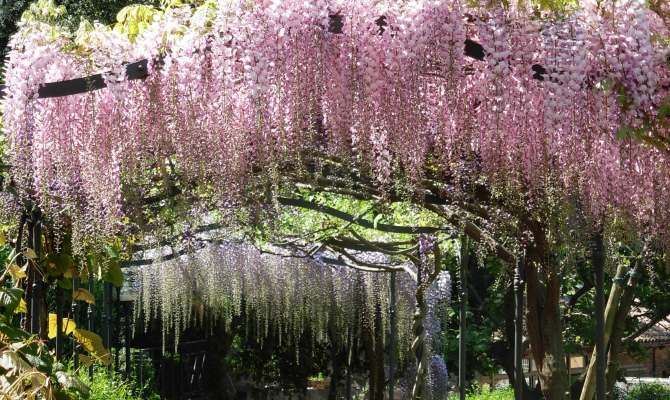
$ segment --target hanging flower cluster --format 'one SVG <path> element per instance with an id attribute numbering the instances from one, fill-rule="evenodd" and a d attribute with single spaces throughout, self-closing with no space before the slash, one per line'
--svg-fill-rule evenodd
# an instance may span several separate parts
<path id="1" fill-rule="evenodd" d="M 222 323 L 229 327 L 234 318 L 246 316 L 246 324 L 254 324 L 261 340 L 271 333 L 278 335 L 279 340 L 288 344 L 300 343 L 300 338 L 307 333 L 317 342 L 335 341 L 339 344 L 346 344 L 351 332 L 356 337 L 356 331 L 364 320 L 374 324 L 377 309 L 381 312 L 382 329 L 387 332 L 389 328 L 390 287 L 387 275 L 353 270 L 347 267 L 329 266 L 311 259 L 295 258 L 261 253 L 250 245 L 226 243 L 208 246 L 191 254 L 141 267 L 135 284 L 138 288 L 135 307 L 136 317 L 145 319 L 146 325 L 154 318 L 161 319 L 164 346 L 173 334 L 176 347 L 181 332 L 190 326 L 202 326 L 204 320 L 211 322 L 206 326 Z M 411 339 L 411 325 L 414 308 L 413 299 L 413 283 L 407 274 L 400 274 L 398 281 L 396 315 L 398 323 L 398 342 L 401 355 L 409 354 Z"/>
<path id="2" fill-rule="evenodd" d="M 268 176 L 318 153 L 356 162 L 372 172 L 379 187 L 388 189 L 400 173 L 411 186 L 421 184 L 427 162 L 438 175 L 448 176 L 451 166 L 465 158 L 478 160 L 477 174 L 482 174 L 491 185 L 510 184 L 530 193 L 551 178 L 596 216 L 614 212 L 657 231 L 668 223 L 670 177 L 667 158 L 661 151 L 641 145 L 622 132 L 644 132 L 646 121 L 657 117 L 668 92 L 667 51 L 654 41 L 662 27 L 638 1 L 620 1 L 606 17 L 585 9 L 557 22 L 525 11 L 478 8 L 455 2 L 425 0 L 412 2 L 271 0 L 255 2 L 207 1 L 207 12 L 186 7 L 169 9 L 132 41 L 116 31 L 98 28 L 92 41 L 78 44 L 76 53 L 68 37 L 29 24 L 13 38 L 6 79 L 9 87 L 4 109 L 13 179 L 22 194 L 37 201 L 51 218 L 72 223 L 76 238 L 103 238 L 116 232 L 130 205 L 121 188 L 138 180 L 150 166 L 163 165 L 168 158 L 187 188 L 204 188 L 222 203 L 238 200 L 259 175 Z M 38 83 L 81 77 L 97 70 L 111 71 L 108 89 L 61 98 L 36 99 Z M 145 58 L 150 59 L 150 76 L 144 81 L 126 81 L 116 75 L 123 63 Z M 463 56 L 464 39 L 480 41 L 485 51 L 484 63 Z M 341 17 L 342 33 L 329 32 L 330 15 Z M 544 68 L 543 80 L 534 79 L 534 65 Z"/>

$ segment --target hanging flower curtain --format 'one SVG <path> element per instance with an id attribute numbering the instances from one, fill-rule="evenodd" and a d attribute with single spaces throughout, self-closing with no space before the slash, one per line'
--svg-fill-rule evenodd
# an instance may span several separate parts
<path id="1" fill-rule="evenodd" d="M 101 28 L 90 32 L 86 43 L 77 43 L 38 24 L 28 24 L 13 38 L 7 74 L 7 96 L 3 105 L 13 180 L 23 198 L 33 198 L 53 221 L 71 224 L 76 238 L 99 240 L 115 234 L 134 204 L 133 190 L 148 169 L 169 160 L 196 198 L 204 190 L 221 204 L 235 202 L 261 176 L 271 177 L 317 156 L 333 156 L 368 168 L 380 189 L 388 190 L 399 177 L 417 189 L 428 168 L 438 176 L 449 176 L 455 163 L 474 159 L 473 175 L 481 175 L 491 187 L 514 187 L 531 196 L 552 180 L 564 194 L 576 195 L 593 216 L 612 212 L 657 231 L 667 223 L 669 176 L 666 155 L 630 139 L 645 132 L 650 121 L 660 117 L 668 95 L 667 51 L 656 40 L 663 26 L 638 2 L 622 2 L 606 19 L 586 9 L 563 19 L 543 19 L 525 11 L 471 8 L 457 2 L 355 2 L 321 1 L 210 2 L 195 11 L 186 7 L 170 9 L 132 40 L 120 32 Z M 38 84 L 84 76 L 104 69 L 108 89 L 60 98 L 37 99 Z M 123 80 L 123 63 L 148 58 L 150 76 L 144 81 Z M 467 37 L 480 42 L 485 50 L 485 62 L 464 59 L 462 46 Z M 341 15 L 342 34 L 329 33 L 330 15 Z M 545 80 L 533 79 L 533 65 L 542 65 Z M 375 23 L 382 14 L 386 25 Z"/>

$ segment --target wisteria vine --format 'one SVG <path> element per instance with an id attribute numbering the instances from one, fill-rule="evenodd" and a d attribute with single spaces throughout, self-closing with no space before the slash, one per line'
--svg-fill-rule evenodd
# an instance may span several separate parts
<path id="1" fill-rule="evenodd" d="M 539 18 L 531 11 L 472 7 L 458 1 L 379 2 L 375 1 L 218 1 L 194 10 L 184 6 L 167 10 L 136 38 L 99 26 L 75 43 L 68 33 L 54 34 L 54 27 L 29 22 L 13 37 L 6 76 L 8 91 L 3 107 L 13 181 L 22 197 L 35 200 L 53 221 L 72 224 L 74 239 L 103 240 L 116 233 L 134 204 L 128 195 L 149 167 L 170 162 L 187 188 L 204 188 L 222 204 L 238 201 L 259 176 L 281 176 L 277 171 L 315 156 L 332 156 L 368 167 L 380 188 L 390 189 L 399 173 L 411 187 L 419 186 L 428 165 L 439 176 L 449 177 L 452 165 L 464 159 L 477 159 L 477 173 L 491 185 L 514 186 L 530 196 L 550 179 L 567 194 L 575 196 L 593 216 L 622 215 L 653 233 L 661 233 L 668 222 L 670 178 L 666 153 L 632 141 L 630 132 L 644 131 L 667 102 L 669 79 L 666 50 L 657 39 L 668 34 L 660 18 L 635 1 L 618 1 L 614 13 L 600 13 L 587 7 L 568 16 Z M 100 70 L 107 71 L 108 89 L 56 99 L 36 99 L 38 83 L 75 78 Z M 123 63 L 145 58 L 150 60 L 150 76 L 144 81 L 127 81 L 118 75 Z M 464 39 L 473 38 L 485 46 L 485 63 L 463 57 Z M 328 32 L 329 15 L 342 15 L 343 34 Z M 541 65 L 548 71 L 543 82 L 532 78 L 532 65 Z M 382 14 L 388 24 L 382 29 L 374 21 Z"/>
<path id="2" fill-rule="evenodd" d="M 334 345 L 345 345 L 362 323 L 374 324 L 376 309 L 381 311 L 382 330 L 389 332 L 390 291 L 388 276 L 384 274 L 356 271 L 346 267 L 330 266 L 313 259 L 297 258 L 261 253 L 253 246 L 237 243 L 210 244 L 204 248 L 175 259 L 157 262 L 139 269 L 137 277 L 130 284 L 136 286 L 135 316 L 146 321 L 145 328 L 153 318 L 161 320 L 164 347 L 172 340 L 176 347 L 181 334 L 187 327 L 223 324 L 229 328 L 234 318 L 245 316 L 248 324 L 255 324 L 261 341 L 269 334 L 276 334 L 280 341 L 289 345 L 298 343 L 305 334 L 319 344 L 335 341 Z M 396 306 L 399 352 L 404 359 L 412 340 L 410 328 L 414 309 L 412 293 L 414 284 L 407 274 L 399 276 Z"/>

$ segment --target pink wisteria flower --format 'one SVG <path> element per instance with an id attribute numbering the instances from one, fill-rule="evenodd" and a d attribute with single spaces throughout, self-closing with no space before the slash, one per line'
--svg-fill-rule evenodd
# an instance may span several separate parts
<path id="1" fill-rule="evenodd" d="M 400 174 L 412 186 L 421 182 L 429 159 L 438 170 L 438 177 L 466 158 L 478 159 L 478 173 L 491 185 L 515 186 L 531 192 L 549 179 L 559 183 L 561 192 L 578 198 L 594 218 L 619 214 L 658 233 L 670 220 L 668 159 L 661 151 L 617 135 L 621 127 L 642 128 L 668 98 L 667 50 L 657 38 L 663 24 L 643 6 L 620 2 L 615 12 L 605 14 L 586 8 L 564 19 L 541 18 L 522 10 L 474 8 L 460 2 L 428 1 L 401 2 L 293 1 L 221 2 L 211 16 L 184 8 L 170 9 L 133 41 L 108 30 L 98 35 L 103 45 L 88 54 L 69 52 L 66 37 L 52 38 L 42 29 L 26 29 L 13 38 L 6 79 L 10 89 L 3 105 L 12 174 L 21 194 L 36 200 L 53 220 L 70 221 L 79 237 L 106 237 L 114 234 L 130 204 L 122 189 L 140 179 L 148 166 L 164 164 L 168 158 L 191 187 L 205 188 L 222 202 L 235 201 L 259 172 L 269 175 L 315 150 L 368 166 L 378 186 L 387 191 Z M 35 96 L 39 83 L 88 75 L 99 70 L 111 72 L 108 89 L 61 98 L 39 99 Z M 150 59 L 150 75 L 145 81 L 118 81 L 119 65 L 145 57 Z M 480 41 L 486 54 L 483 62 L 463 57 L 464 39 Z M 328 32 L 330 14 L 342 17 L 342 33 Z M 534 79 L 533 65 L 545 68 L 543 80 Z"/>

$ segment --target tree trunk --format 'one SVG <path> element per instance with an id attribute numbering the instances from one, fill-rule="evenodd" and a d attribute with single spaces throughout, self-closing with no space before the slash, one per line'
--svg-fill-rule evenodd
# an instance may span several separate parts
<path id="1" fill-rule="evenodd" d="M 427 278 L 422 276 L 422 264 L 417 265 L 417 284 L 415 296 L 416 305 L 415 306 L 415 312 L 413 317 L 412 330 L 414 338 L 411 347 L 411 349 L 415 356 L 417 369 L 414 384 L 412 390 L 412 400 L 419 400 L 423 399 L 428 368 L 427 363 L 427 348 L 426 343 L 427 335 L 425 329 L 424 322 L 427 312 L 428 307 L 425 297 L 425 291 L 426 287 L 423 284 L 423 280 Z"/>
<path id="2" fill-rule="evenodd" d="M 512 339 L 514 335 L 514 322 L 515 306 L 513 286 L 509 284 L 504 297 L 503 310 L 505 317 L 505 330 L 504 341 L 493 342 L 489 352 L 499 365 L 500 364 L 507 375 L 509 382 L 516 382 L 515 368 L 514 363 L 514 351 Z M 525 379 L 522 378 L 523 392 L 523 400 L 538 400 L 543 396 L 540 392 L 529 386 Z"/>
<path id="3" fill-rule="evenodd" d="M 369 387 L 368 398 L 371 400 L 383 400 L 385 387 L 384 376 L 383 339 L 375 340 L 383 335 L 381 328 L 381 311 L 378 302 L 371 298 L 366 298 L 364 292 L 358 291 L 359 300 L 358 298 L 361 326 L 361 339 L 365 354 L 365 364 L 368 371 L 368 377 Z M 375 301 L 374 312 L 372 316 L 366 314 L 368 308 L 364 305 L 369 301 Z M 358 278 L 360 287 L 363 287 L 362 277 L 360 273 Z M 377 329 L 377 322 L 379 322 L 379 329 Z"/>
<path id="4" fill-rule="evenodd" d="M 328 334 L 331 345 L 331 354 L 332 372 L 330 376 L 330 382 L 328 396 L 328 400 L 334 400 L 338 399 L 338 387 L 345 377 L 345 370 L 347 362 L 347 347 L 344 343 L 340 343 L 340 336 L 337 334 L 333 315 L 329 320 Z M 332 307 L 335 305 L 333 301 Z"/>
<path id="5" fill-rule="evenodd" d="M 618 266 L 616 275 L 613 281 L 605 311 L 604 342 L 604 348 L 607 348 L 611 337 L 621 297 L 624 287 L 622 283 L 629 269 L 623 263 Z M 596 348 L 594 348 L 592 354 L 586 374 L 580 397 L 580 400 L 591 400 L 594 395 L 596 387 L 597 365 L 599 356 Z"/>
<path id="6" fill-rule="evenodd" d="M 546 239 L 544 225 L 535 221 L 525 221 L 527 226 L 532 231 L 534 240 L 528 247 L 525 269 L 527 296 L 526 321 L 532 356 L 538 368 L 541 388 L 546 400 L 564 400 L 568 388 L 567 381 L 567 372 L 562 335 L 563 331 L 560 312 L 560 266 L 551 260 L 549 253 L 550 246 Z"/>
<path id="7" fill-rule="evenodd" d="M 328 400 L 334 400 L 338 399 L 338 387 L 345 376 L 344 371 L 346 364 L 347 354 L 346 349 L 340 348 L 334 344 L 331 353 L 332 361 L 332 373 L 330 379 L 330 383 L 328 396 Z"/>
<path id="8" fill-rule="evenodd" d="M 617 374 L 619 368 L 618 357 L 621 351 L 622 340 L 624 332 L 625 321 L 630 311 L 635 295 L 635 289 L 638 279 L 639 264 L 637 262 L 630 272 L 628 282 L 623 292 L 616 315 L 610 340 L 610 346 L 608 354 L 606 377 L 606 386 L 607 398 L 610 400 L 615 400 L 613 396 L 613 389 L 616 382 Z"/>
<path id="9" fill-rule="evenodd" d="M 208 354 L 213 354 L 213 357 L 209 358 L 205 372 L 205 378 L 207 385 L 211 389 L 209 394 L 213 396 L 212 399 L 223 400 L 229 400 L 237 398 L 237 391 L 231 377 L 228 372 L 230 369 L 225 361 L 233 342 L 234 336 L 234 328 L 238 321 L 234 319 L 228 331 L 223 323 L 215 325 L 216 334 L 209 337 L 207 341 L 207 348 Z"/>
<path id="10" fill-rule="evenodd" d="M 375 392 L 377 396 L 376 398 L 380 400 L 384 400 L 385 386 L 385 375 L 384 366 L 385 362 L 384 351 L 384 333 L 382 319 L 381 305 L 379 301 L 376 301 L 375 312 L 375 322 L 374 326 L 375 336 L 374 346 L 375 358 L 375 373 L 376 377 L 375 381 L 376 385 Z"/>

